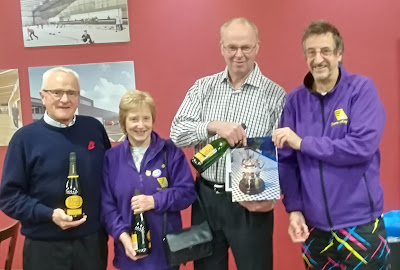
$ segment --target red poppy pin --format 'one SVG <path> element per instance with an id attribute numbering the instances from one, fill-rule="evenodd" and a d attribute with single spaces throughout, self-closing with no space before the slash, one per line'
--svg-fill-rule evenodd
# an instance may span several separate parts
<path id="1" fill-rule="evenodd" d="M 88 145 L 88 150 L 91 150 L 95 148 L 95 144 L 94 141 L 90 141 Z"/>

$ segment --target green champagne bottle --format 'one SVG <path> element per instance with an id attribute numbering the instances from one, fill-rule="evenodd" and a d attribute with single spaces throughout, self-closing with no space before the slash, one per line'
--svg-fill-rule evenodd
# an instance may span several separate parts
<path id="1" fill-rule="evenodd" d="M 222 157 L 225 152 L 230 146 L 226 139 L 222 138 L 218 138 L 208 144 L 204 147 L 191 158 L 191 163 L 196 170 L 200 173 L 204 172 L 207 169 L 213 164 L 221 157 Z M 246 130 L 246 125 L 242 123 L 241 126 Z"/>
<path id="2" fill-rule="evenodd" d="M 66 183 L 65 192 L 65 208 L 66 214 L 72 216 L 73 220 L 80 220 L 83 216 L 82 206 L 83 204 L 83 200 L 81 196 L 81 191 L 79 183 L 79 176 L 76 170 L 76 152 L 71 152 L 69 156 L 69 172 Z"/>
<path id="3" fill-rule="evenodd" d="M 144 255 L 149 254 L 151 250 L 151 246 L 150 231 L 148 225 L 144 216 L 143 212 L 134 212 L 132 217 L 131 230 L 131 236 L 134 249 L 137 255 Z M 142 193 L 138 190 L 135 190 L 135 196 L 139 195 Z"/>

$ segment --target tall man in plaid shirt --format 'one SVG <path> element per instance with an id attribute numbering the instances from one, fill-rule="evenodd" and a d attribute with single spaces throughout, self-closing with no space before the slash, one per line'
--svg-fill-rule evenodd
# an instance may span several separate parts
<path id="1" fill-rule="evenodd" d="M 238 143 L 246 144 L 246 137 L 261 137 L 270 135 L 277 124 L 282 111 L 286 95 L 281 87 L 264 76 L 255 61 L 259 48 L 258 30 L 255 24 L 246 18 L 234 18 L 224 24 L 221 28 L 221 53 L 225 60 L 226 66 L 225 70 L 219 73 L 199 79 L 189 90 L 172 123 L 170 136 L 177 146 L 182 147 L 194 146 L 196 152 L 216 138 L 223 137 L 233 146 Z M 272 251 L 273 213 L 274 201 L 260 201 L 233 203 L 231 194 L 225 192 L 225 162 L 223 157 L 197 178 L 198 192 L 206 211 L 207 217 L 214 235 L 214 250 L 212 255 L 206 258 L 194 262 L 195 270 L 228 270 L 228 248 L 231 247 L 238 269 L 267 270 L 272 268 Z M 194 204 L 192 216 L 193 223 L 197 223 L 201 220 L 202 215 L 198 206 Z M 241 126 L 241 122 L 247 126 L 245 131 Z"/>

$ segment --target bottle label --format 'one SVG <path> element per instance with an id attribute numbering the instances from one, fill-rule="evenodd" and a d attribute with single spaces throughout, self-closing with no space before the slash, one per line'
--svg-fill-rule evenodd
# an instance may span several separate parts
<path id="1" fill-rule="evenodd" d="M 148 242 L 148 247 L 151 248 L 151 241 L 150 234 L 150 230 L 149 230 L 146 235 Z"/>
<path id="2" fill-rule="evenodd" d="M 203 162 L 205 160 L 205 156 L 204 156 L 199 152 L 197 153 L 196 153 L 194 157 L 200 161 L 201 162 Z"/>
<path id="3" fill-rule="evenodd" d="M 70 209 L 76 209 L 81 207 L 83 203 L 83 200 L 81 196 L 77 195 L 73 195 L 66 198 L 65 203 L 66 207 Z"/>
<path id="4" fill-rule="evenodd" d="M 66 214 L 71 216 L 75 216 L 82 215 L 82 208 L 78 208 L 80 209 L 66 209 Z"/>
<path id="5" fill-rule="evenodd" d="M 214 147 L 210 144 L 208 144 L 199 151 L 203 156 L 211 156 L 214 152 Z"/>
<path id="6" fill-rule="evenodd" d="M 132 234 L 131 236 L 134 250 L 137 250 L 138 249 L 138 245 L 137 234 Z"/>

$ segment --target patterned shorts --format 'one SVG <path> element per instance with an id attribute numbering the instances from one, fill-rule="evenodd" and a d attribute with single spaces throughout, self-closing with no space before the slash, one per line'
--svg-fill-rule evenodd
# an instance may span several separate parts
<path id="1" fill-rule="evenodd" d="M 310 234 L 307 241 L 302 244 L 303 256 L 307 270 L 329 270 L 333 269 L 348 270 L 359 270 L 363 269 L 374 270 L 386 270 L 390 269 L 389 260 L 390 249 L 386 240 L 386 232 L 383 220 L 381 217 L 372 222 L 364 225 L 327 232 L 319 230 L 315 228 L 310 228 Z"/>

